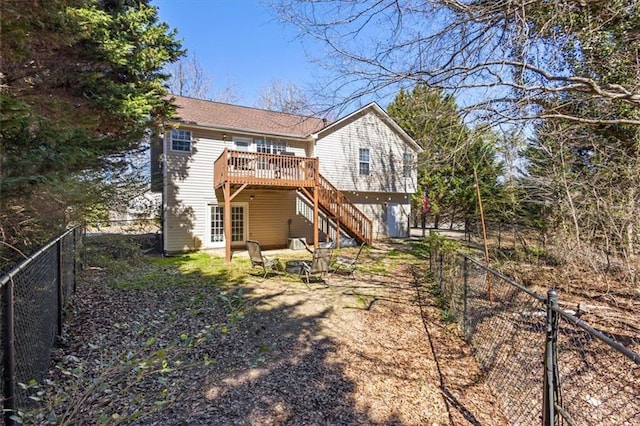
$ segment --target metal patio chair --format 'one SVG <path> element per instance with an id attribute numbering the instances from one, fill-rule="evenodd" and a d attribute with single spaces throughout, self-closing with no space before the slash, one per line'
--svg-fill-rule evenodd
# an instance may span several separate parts
<path id="1" fill-rule="evenodd" d="M 247 250 L 248 250 L 251 262 L 253 268 L 257 266 L 261 266 L 264 271 L 263 281 L 266 278 L 270 270 L 272 270 L 280 272 L 281 270 L 279 259 L 276 258 L 270 259 L 263 255 L 261 251 L 260 242 L 253 240 L 249 240 L 246 242 Z"/>
<path id="2" fill-rule="evenodd" d="M 324 275 L 328 273 L 332 255 L 333 249 L 329 248 L 318 247 L 314 249 L 312 259 L 311 261 L 304 261 L 299 275 L 305 274 L 306 284 L 310 285 L 310 277 L 313 275 Z"/>
<path id="3" fill-rule="evenodd" d="M 355 257 L 342 256 L 338 256 L 333 264 L 334 268 L 332 272 L 333 274 L 341 270 L 346 272 L 354 278 L 355 278 L 355 273 L 357 262 L 366 243 L 362 243 Z"/>

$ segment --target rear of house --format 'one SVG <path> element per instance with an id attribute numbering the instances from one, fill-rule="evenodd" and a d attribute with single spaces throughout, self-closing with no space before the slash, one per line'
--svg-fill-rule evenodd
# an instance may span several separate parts
<path id="1" fill-rule="evenodd" d="M 223 247 L 244 248 L 247 240 L 257 240 L 266 248 L 286 247 L 293 238 L 304 238 L 311 244 L 321 241 L 360 241 L 370 243 L 373 239 L 407 236 L 411 197 L 416 190 L 415 161 L 420 148 L 377 104 L 373 103 L 331 124 L 320 118 L 301 116 L 176 96 L 177 115 L 164 134 L 154 141 L 152 152 L 152 175 L 157 178 L 153 186 L 162 193 L 164 251 L 168 253 Z"/>

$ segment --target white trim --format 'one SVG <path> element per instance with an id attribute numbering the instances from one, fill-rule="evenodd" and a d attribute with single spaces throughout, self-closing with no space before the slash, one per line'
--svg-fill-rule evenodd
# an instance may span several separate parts
<path id="1" fill-rule="evenodd" d="M 269 137 L 299 142 L 312 141 L 313 139 L 311 134 L 307 136 L 302 136 L 282 133 L 274 132 L 267 132 L 256 130 L 223 126 L 200 124 L 183 121 L 173 121 L 172 124 L 181 128 L 198 129 L 210 131 L 217 131 L 229 134 L 234 133 L 245 135 L 258 138 L 267 136 Z"/>
<path id="2" fill-rule="evenodd" d="M 224 203 L 214 202 L 208 202 L 206 212 L 206 228 L 204 248 L 221 248 L 225 247 L 224 235 L 222 241 L 214 242 L 211 241 L 212 234 L 211 231 L 211 211 L 213 207 L 224 207 Z M 242 220 L 243 224 L 243 241 L 232 242 L 232 246 L 240 246 L 245 245 L 249 234 L 249 202 L 233 202 L 229 204 L 231 208 L 236 207 L 243 207 L 243 216 Z"/>
<path id="3" fill-rule="evenodd" d="M 212 242 L 212 229 L 211 224 L 212 218 L 211 211 L 213 207 L 219 207 L 222 205 L 218 203 L 207 203 L 206 216 L 206 226 L 205 245 L 204 243 L 205 248 L 221 248 L 225 247 L 224 234 L 222 241 L 216 242 Z"/>
<path id="4" fill-rule="evenodd" d="M 254 142 L 252 138 L 250 137 L 233 136 L 232 139 L 233 145 L 233 149 L 238 150 L 237 142 L 246 143 L 247 145 L 247 152 L 251 152 L 255 151 L 254 146 Z"/>
<path id="5" fill-rule="evenodd" d="M 193 134 L 191 130 L 179 129 L 172 129 L 169 133 L 169 142 L 170 140 L 169 146 L 172 152 L 183 153 L 188 153 L 192 152 L 194 139 L 193 138 Z M 182 138 L 176 138 L 175 141 L 184 144 L 188 143 L 189 149 L 174 149 L 173 143 L 174 141 L 173 135 L 175 131 L 178 134 L 182 133 L 186 136 L 187 132 L 190 139 Z"/>
<path id="6" fill-rule="evenodd" d="M 243 207 L 243 216 L 242 220 L 243 224 L 243 240 L 240 242 L 232 242 L 232 246 L 246 245 L 246 242 L 248 238 L 249 232 L 249 219 L 248 221 L 249 213 L 249 202 L 238 202 L 234 203 L 232 202 L 230 207 L 239 206 Z"/>
<path id="7" fill-rule="evenodd" d="M 358 150 L 358 175 L 361 176 L 370 176 L 372 173 L 371 148 L 369 147 L 359 147 Z M 368 166 L 368 173 L 364 174 L 361 170 L 361 165 L 366 163 Z M 367 154 L 368 160 L 364 161 L 361 157 L 362 150 L 366 150 Z"/>

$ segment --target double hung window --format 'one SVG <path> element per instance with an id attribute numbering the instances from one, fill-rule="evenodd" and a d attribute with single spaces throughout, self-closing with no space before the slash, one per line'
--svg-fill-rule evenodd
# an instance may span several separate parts
<path id="1" fill-rule="evenodd" d="M 171 131 L 171 150 L 176 151 L 190 152 L 191 150 L 192 139 L 191 136 L 191 131 L 175 129 Z"/>
<path id="2" fill-rule="evenodd" d="M 365 176 L 370 174 L 370 148 L 359 148 L 359 174 Z"/>
<path id="3" fill-rule="evenodd" d="M 412 167 L 413 157 L 411 153 L 409 152 L 404 152 L 403 155 L 403 177 L 411 177 L 411 173 Z"/>
<path id="4" fill-rule="evenodd" d="M 275 141 L 260 139 L 256 140 L 256 151 L 259 153 L 276 154 L 280 154 L 286 151 L 286 143 L 279 141 Z"/>

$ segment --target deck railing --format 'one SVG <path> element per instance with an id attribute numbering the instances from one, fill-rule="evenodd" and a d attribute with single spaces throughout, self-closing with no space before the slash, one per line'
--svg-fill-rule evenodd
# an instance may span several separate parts
<path id="1" fill-rule="evenodd" d="M 326 179 L 319 174 L 318 185 L 318 190 L 319 202 L 325 210 L 327 210 L 331 215 L 335 216 L 340 223 L 340 227 L 350 231 L 349 232 L 368 244 L 371 244 L 373 236 L 372 221 L 367 217 L 339 190 Z"/>
<path id="2" fill-rule="evenodd" d="M 214 186 L 218 187 L 227 181 L 233 184 L 240 184 L 301 187 L 310 187 L 315 186 L 315 181 L 318 176 L 318 159 L 281 154 L 267 154 L 225 149 L 214 163 Z"/>
<path id="3" fill-rule="evenodd" d="M 335 218 L 341 228 L 347 230 L 352 235 L 369 244 L 372 242 L 373 232 L 372 222 L 339 190 L 319 174 L 319 163 L 317 158 L 301 157 L 283 154 L 267 154 L 225 149 L 214 163 L 214 187 L 219 187 L 226 182 L 233 184 L 263 185 L 277 187 L 296 187 L 317 188 L 320 206 L 327 212 Z"/>

